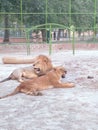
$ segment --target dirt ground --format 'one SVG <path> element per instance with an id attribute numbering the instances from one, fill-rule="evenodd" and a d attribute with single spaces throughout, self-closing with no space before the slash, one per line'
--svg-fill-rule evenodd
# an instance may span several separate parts
<path id="1" fill-rule="evenodd" d="M 64 64 L 68 72 L 65 79 L 64 78 L 62 82 L 74 82 L 76 86 L 74 87 L 76 88 L 64 89 L 51 89 L 43 91 L 43 96 L 31 96 L 23 94 L 18 94 L 14 96 L 3 99 L 0 99 L 0 130 L 98 130 L 98 51 L 97 49 L 91 50 L 93 49 L 87 50 L 78 50 L 80 49 L 76 50 L 75 55 L 73 55 L 71 50 L 64 50 L 54 51 L 50 57 L 51 58 L 54 65 L 59 65 Z M 28 65 L 17 65 L 3 64 L 2 61 L 2 57 L 7 55 L 11 56 L 20 57 L 34 57 L 38 55 L 39 54 L 44 54 L 48 55 L 48 52 L 44 50 L 45 51 L 33 51 L 31 55 L 27 56 L 25 52 L 15 52 L 11 51 L 10 53 L 8 52 L 0 52 L 0 80 L 4 79 L 5 78 L 16 68 L 26 66 L 30 66 Z M 13 91 L 19 83 L 16 81 L 6 81 L 8 82 L 0 83 L 0 96 L 6 95 L 7 94 Z M 88 78 L 88 76 L 92 76 L 94 78 Z"/>

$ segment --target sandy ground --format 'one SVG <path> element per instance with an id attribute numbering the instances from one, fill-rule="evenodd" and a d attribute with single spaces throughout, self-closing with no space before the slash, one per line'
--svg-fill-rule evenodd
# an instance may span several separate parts
<path id="1" fill-rule="evenodd" d="M 31 96 L 23 94 L 18 94 L 14 96 L 3 99 L 0 99 L 0 130 L 98 130 L 98 52 L 97 50 L 91 51 L 80 51 L 78 50 L 74 56 L 73 56 L 71 51 L 65 51 L 63 50 L 52 54 L 51 57 L 52 60 L 54 65 L 59 65 L 64 64 L 68 72 L 65 79 L 64 78 L 63 82 L 73 82 L 77 85 L 76 86 L 75 88 L 65 89 L 51 89 L 43 91 L 43 96 Z M 2 57 L 8 54 L 0 54 L 0 80 L 5 78 L 6 77 L 11 73 L 13 69 L 17 68 L 20 66 L 28 66 L 26 65 L 12 65 L 6 64 L 5 66 L 2 62 Z M 6 81 L 8 82 L 1 83 L 0 86 L 0 96 L 2 96 L 9 93 L 13 91 L 19 83 L 16 81 Z M 25 53 L 14 53 L 14 56 L 25 57 L 27 57 Z M 93 78 L 88 80 L 87 76 L 93 76 Z M 40 51 L 38 54 L 34 53 L 33 56 L 40 54 Z M 47 52 L 42 52 L 43 54 L 47 54 Z"/>

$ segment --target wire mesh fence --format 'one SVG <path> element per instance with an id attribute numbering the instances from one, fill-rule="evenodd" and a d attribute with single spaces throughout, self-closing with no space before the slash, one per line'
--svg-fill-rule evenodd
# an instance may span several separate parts
<path id="1" fill-rule="evenodd" d="M 28 41 L 30 44 L 34 44 L 41 43 L 39 44 L 56 43 L 74 43 L 90 43 L 95 44 L 93 43 L 98 43 L 98 0 L 60 0 L 62 1 L 56 0 L 6 0 L 0 0 L 0 43 L 24 43 L 28 44 Z"/>

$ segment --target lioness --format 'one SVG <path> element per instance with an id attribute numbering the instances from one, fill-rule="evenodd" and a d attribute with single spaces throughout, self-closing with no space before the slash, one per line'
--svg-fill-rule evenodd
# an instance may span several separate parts
<path id="1" fill-rule="evenodd" d="M 12 93 L 5 96 L 1 97 L 0 98 L 3 98 L 14 95 L 18 93 L 24 93 L 30 95 L 34 95 L 36 96 L 41 94 L 40 91 L 43 90 L 51 88 L 69 88 L 74 87 L 74 84 L 72 83 L 61 83 L 60 79 L 63 78 L 65 78 L 65 75 L 67 72 L 64 67 L 60 66 L 58 67 L 53 68 L 51 71 L 50 71 L 46 73 L 46 75 L 41 76 L 37 78 L 35 78 L 31 80 L 26 81 L 21 83 Z"/>
<path id="2" fill-rule="evenodd" d="M 52 69 L 53 67 L 51 61 L 47 56 L 43 55 L 40 55 L 35 58 L 34 59 L 33 64 L 32 62 L 33 66 L 26 67 L 15 69 L 9 76 L 9 77 L 1 81 L 0 82 L 0 83 L 8 80 L 19 80 L 17 81 L 22 82 L 25 80 L 22 78 L 27 78 L 28 79 L 40 76 L 44 74 L 48 71 Z"/>

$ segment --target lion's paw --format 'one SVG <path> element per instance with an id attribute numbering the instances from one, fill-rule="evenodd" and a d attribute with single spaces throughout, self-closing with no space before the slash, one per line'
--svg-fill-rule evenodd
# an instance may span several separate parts
<path id="1" fill-rule="evenodd" d="M 75 87 L 75 84 L 73 83 L 69 83 L 69 87 Z"/>

